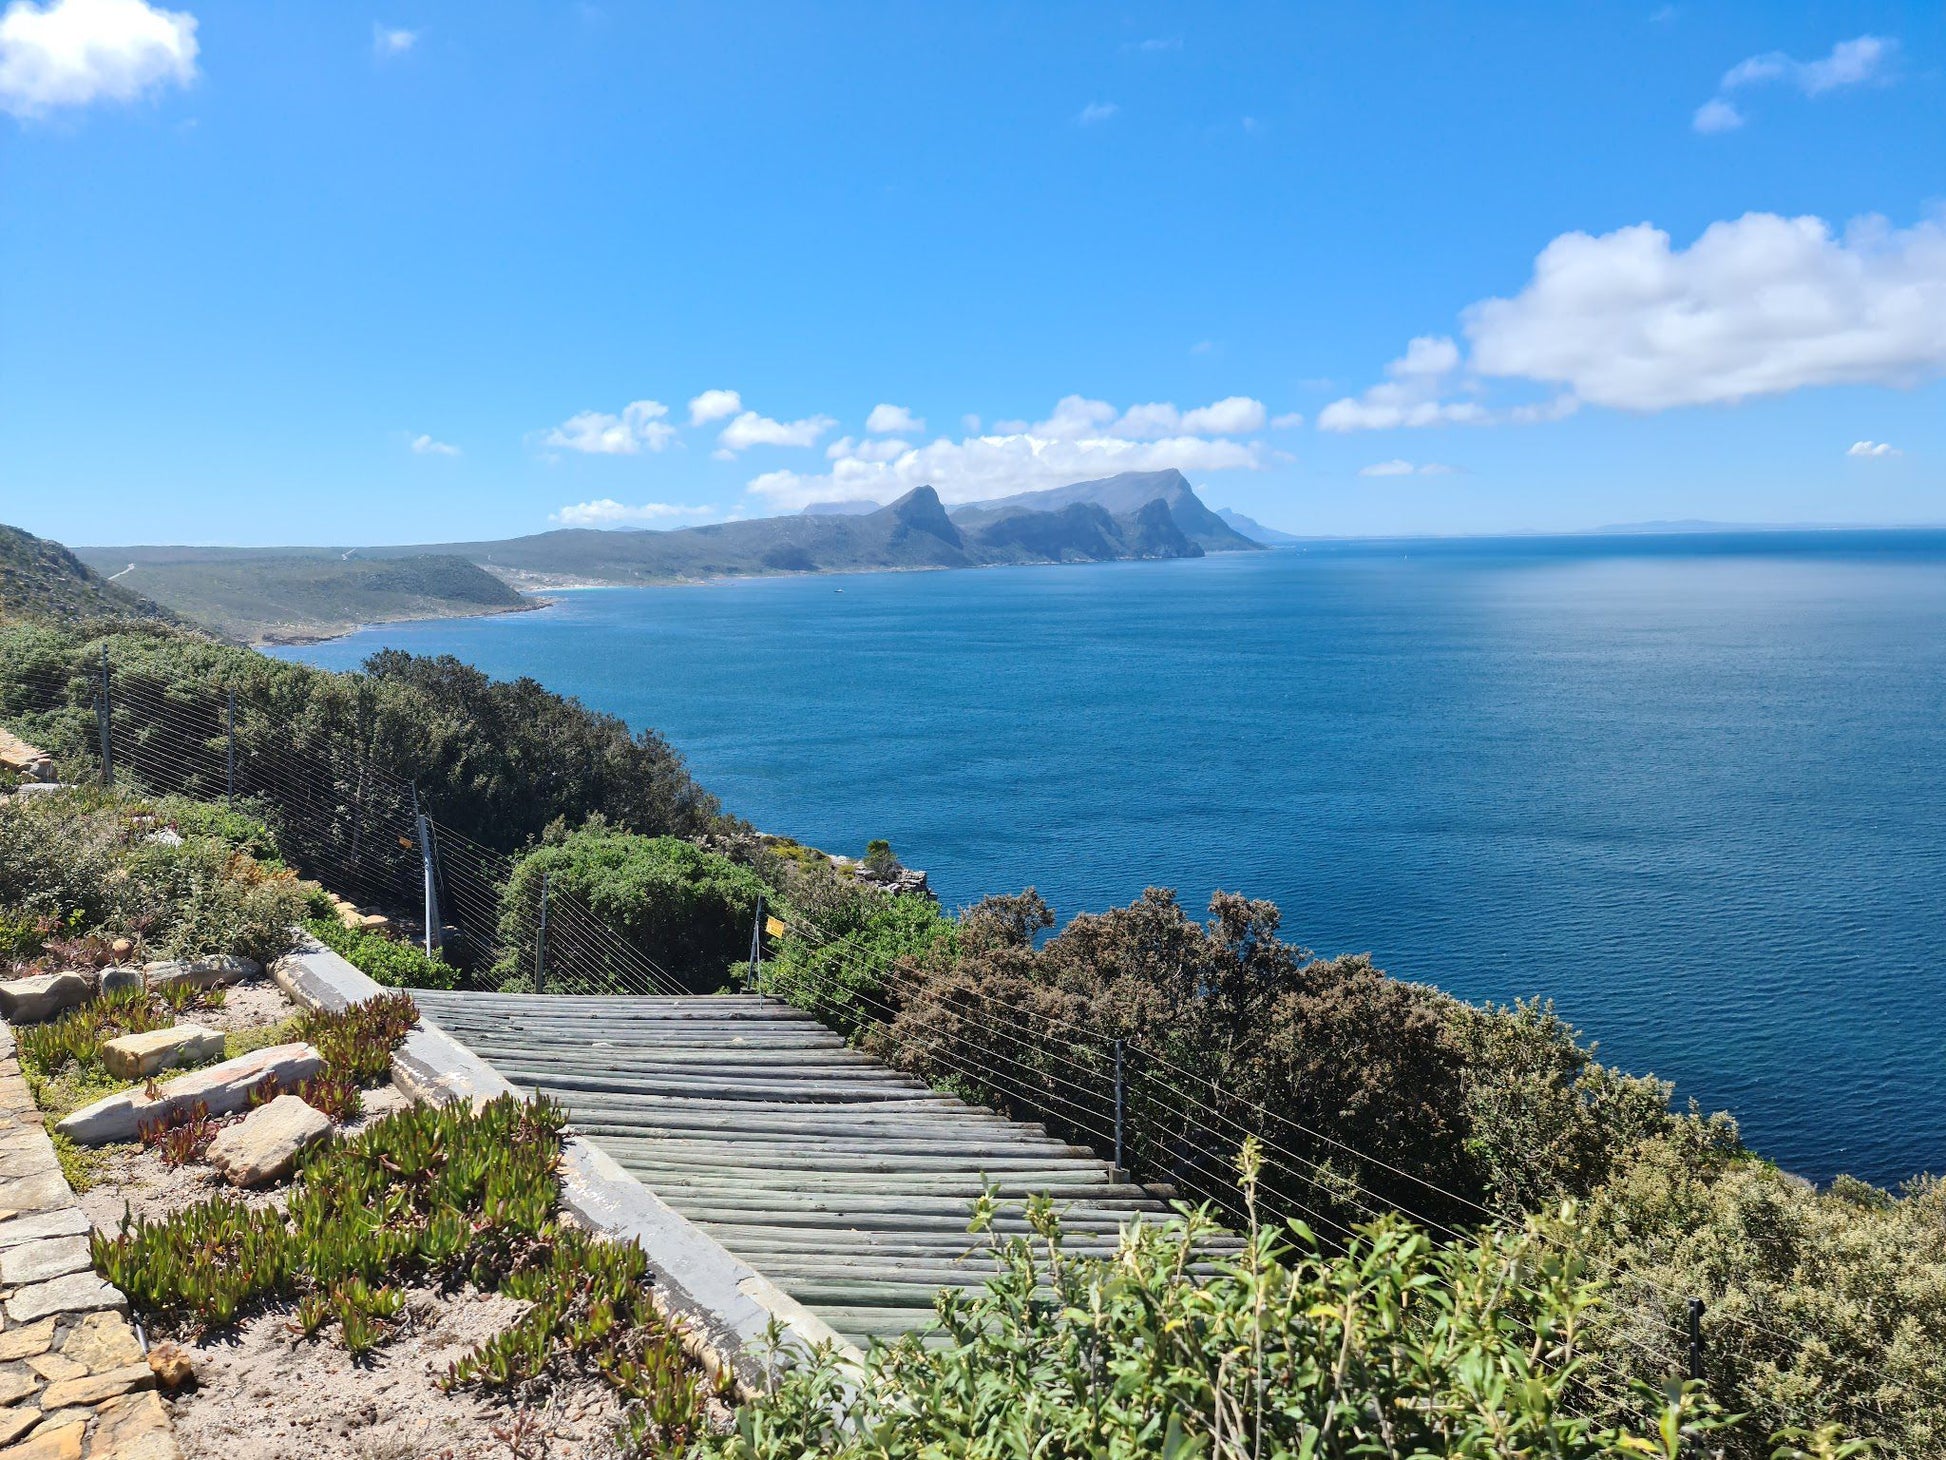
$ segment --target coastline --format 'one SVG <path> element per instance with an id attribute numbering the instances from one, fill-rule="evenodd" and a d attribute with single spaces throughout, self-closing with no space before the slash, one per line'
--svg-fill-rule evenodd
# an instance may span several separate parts
<path id="1" fill-rule="evenodd" d="M 533 598 L 522 604 L 487 607 L 468 612 L 453 612 L 374 620 L 324 630 L 258 635 L 243 641 L 247 647 L 258 649 L 298 647 L 335 641 L 367 629 L 404 623 L 440 622 L 528 613 L 551 606 L 551 600 L 539 598 L 537 589 Z M 528 590 L 519 590 L 525 597 Z"/>

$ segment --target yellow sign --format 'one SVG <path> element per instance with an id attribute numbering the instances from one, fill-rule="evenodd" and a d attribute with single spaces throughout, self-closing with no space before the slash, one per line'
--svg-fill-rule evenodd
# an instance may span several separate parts
<path id="1" fill-rule="evenodd" d="M 776 917 L 767 917 L 765 928 L 767 933 L 773 937 L 780 937 L 786 934 L 786 925 Z"/>

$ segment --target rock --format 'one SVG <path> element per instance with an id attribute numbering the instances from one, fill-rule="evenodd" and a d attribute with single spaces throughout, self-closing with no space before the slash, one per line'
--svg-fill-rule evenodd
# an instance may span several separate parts
<path id="1" fill-rule="evenodd" d="M 50 1384 L 41 1397 L 42 1408 L 49 1411 L 69 1406 L 93 1406 L 136 1389 L 153 1387 L 157 1377 L 145 1360 L 133 1363 L 81 1378 Z"/>
<path id="2" fill-rule="evenodd" d="M 188 962 L 178 961 L 151 962 L 144 966 L 151 988 L 161 988 L 181 983 L 188 983 L 200 988 L 231 984 L 256 977 L 262 973 L 262 965 L 252 960 L 232 955 L 218 955 Z"/>
<path id="3" fill-rule="evenodd" d="M 101 973 L 99 985 L 101 993 L 105 996 L 140 990 L 145 987 L 145 976 L 140 968 L 122 965 L 108 968 Z"/>
<path id="4" fill-rule="evenodd" d="M 168 1410 L 155 1392 L 144 1390 L 110 1401 L 99 1407 L 89 1451 L 90 1457 L 110 1457 L 114 1460 L 181 1460 L 181 1453 L 171 1432 Z"/>
<path id="5" fill-rule="evenodd" d="M 0 982 L 0 1015 L 13 1023 L 41 1022 L 67 1009 L 87 1001 L 94 992 L 87 976 L 77 972 L 65 971 Z"/>
<path id="6" fill-rule="evenodd" d="M 53 758 L 46 752 L 32 745 L 6 730 L 0 728 L 0 768 L 12 771 L 23 780 L 31 782 L 48 782 L 54 778 Z"/>
<path id="7" fill-rule="evenodd" d="M 136 1140 L 142 1121 L 165 1117 L 203 1101 L 211 1115 L 229 1114 L 247 1107 L 253 1090 L 269 1075 L 276 1075 L 280 1088 L 293 1088 L 320 1072 L 322 1062 L 316 1050 L 306 1043 L 292 1043 L 268 1048 L 176 1077 L 161 1086 L 153 1100 L 140 1089 L 116 1093 L 70 1114 L 58 1123 L 56 1131 L 79 1143 L 91 1145 Z"/>
<path id="8" fill-rule="evenodd" d="M 334 1127 L 329 1119 L 295 1095 L 284 1094 L 259 1108 L 239 1123 L 224 1130 L 207 1150 L 207 1162 L 235 1186 L 257 1186 L 287 1174 L 306 1149 L 330 1137 Z"/>
<path id="9" fill-rule="evenodd" d="M 103 1282 L 91 1271 L 73 1273 L 45 1282 L 28 1285 L 13 1291 L 4 1302 L 7 1323 L 27 1323 L 49 1315 L 124 1308 L 125 1300 L 118 1290 Z"/>
<path id="10" fill-rule="evenodd" d="M 49 1416 L 27 1441 L 11 1447 L 0 1453 L 0 1460 L 80 1460 L 88 1415 L 85 1410 L 68 1417 Z"/>
<path id="11" fill-rule="evenodd" d="M 27 1359 L 27 1366 L 46 1381 L 59 1382 L 87 1376 L 89 1371 L 87 1366 L 56 1352 L 46 1352 Z"/>
<path id="12" fill-rule="evenodd" d="M 161 1387 L 170 1391 L 177 1390 L 192 1381 L 194 1377 L 193 1363 L 188 1352 L 174 1342 L 164 1341 L 151 1348 L 147 1356 L 147 1361 L 154 1372 Z"/>
<path id="13" fill-rule="evenodd" d="M 391 920 L 388 916 L 380 914 L 362 914 L 358 917 L 356 925 L 359 929 L 367 931 L 381 931 L 391 927 Z"/>
<path id="14" fill-rule="evenodd" d="M 60 1236 L 22 1244 L 0 1251 L 0 1284 L 10 1287 L 46 1281 L 72 1273 L 85 1271 L 92 1267 L 89 1238 L 83 1236 Z"/>
<path id="15" fill-rule="evenodd" d="M 111 1073 L 124 1080 L 140 1079 L 164 1069 L 196 1064 L 222 1056 L 225 1045 L 224 1034 L 195 1024 L 178 1024 L 173 1027 L 120 1036 L 102 1044 L 102 1060 Z"/>
<path id="16" fill-rule="evenodd" d="M 24 799 L 30 796 L 53 795 L 74 790 L 74 786 L 69 783 L 60 783 L 52 781 L 40 781 L 38 782 L 23 782 L 16 787 L 14 792 L 16 796 Z"/>
<path id="17" fill-rule="evenodd" d="M 132 940 L 124 937 L 115 939 L 110 946 L 111 955 L 118 959 L 123 959 L 133 952 L 134 946 Z"/>
<path id="18" fill-rule="evenodd" d="M 0 1362 L 9 1362 L 32 1357 L 46 1351 L 52 1346 L 56 1319 L 49 1317 L 32 1324 L 7 1330 L 0 1334 Z"/>
<path id="19" fill-rule="evenodd" d="M 40 1422 L 42 1415 L 40 1410 L 33 1406 L 20 1406 L 0 1410 L 0 1446 L 10 1445 Z"/>
<path id="20" fill-rule="evenodd" d="M 0 1205 L 12 1218 L 27 1213 L 49 1213 L 71 1206 L 75 1197 L 58 1168 L 0 1183 Z"/>
<path id="21" fill-rule="evenodd" d="M 60 1349 L 62 1355 L 84 1365 L 90 1373 L 130 1365 L 144 1358 L 142 1347 L 128 1321 L 118 1313 L 97 1312 L 89 1315 L 68 1336 Z"/>
<path id="22" fill-rule="evenodd" d="M 0 1221 L 0 1250 L 25 1242 L 32 1242 L 51 1237 L 86 1235 L 91 1227 L 89 1221 L 78 1207 L 65 1206 L 57 1210 L 31 1213 Z"/>
<path id="23" fill-rule="evenodd" d="M 25 1398 L 38 1392 L 42 1382 L 35 1374 L 15 1371 L 0 1374 L 0 1405 L 10 1406 Z"/>

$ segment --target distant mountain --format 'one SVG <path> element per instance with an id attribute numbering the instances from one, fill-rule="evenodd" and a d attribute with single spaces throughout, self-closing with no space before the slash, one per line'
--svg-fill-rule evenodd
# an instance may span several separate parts
<path id="1" fill-rule="evenodd" d="M 274 548 L 102 547 L 80 551 L 93 564 L 136 565 L 132 579 L 158 600 L 240 637 L 271 641 L 318 637 L 363 623 L 505 611 L 525 604 L 517 590 L 582 585 L 651 583 L 750 575 L 1196 557 L 1215 551 L 1254 550 L 1260 547 L 1202 504 L 1180 472 L 1134 473 L 948 510 L 930 485 L 917 488 L 887 506 L 828 502 L 791 515 L 666 530 L 565 529 L 511 539 L 408 546 Z"/>
<path id="2" fill-rule="evenodd" d="M 801 509 L 802 515 L 851 516 L 867 515 L 879 509 L 879 503 L 865 500 L 848 500 L 813 503 Z"/>
<path id="3" fill-rule="evenodd" d="M 1180 471 L 1172 469 L 1152 472 L 1132 472 L 953 508 L 952 519 L 963 528 L 980 528 L 1001 516 L 1019 511 L 1050 512 L 1079 503 L 1095 503 L 1119 518 L 1136 513 L 1152 501 L 1160 500 L 1185 538 L 1207 552 L 1256 550 L 1264 545 L 1245 536 L 1202 503 Z"/>
<path id="4" fill-rule="evenodd" d="M 127 572 L 113 587 L 133 586 L 174 612 L 236 639 L 252 643 L 302 642 L 343 633 L 362 624 L 507 612 L 536 606 L 514 587 L 462 557 L 420 554 L 373 560 L 330 549 L 292 551 L 179 547 L 157 548 L 81 548 L 78 553 L 84 562 Z"/>
<path id="5" fill-rule="evenodd" d="M 1291 544 L 1303 541 L 1299 536 L 1266 526 L 1243 514 L 1228 508 L 1219 508 L 1214 511 L 1228 526 L 1253 541 L 1266 546 L 1275 546 Z"/>
<path id="6" fill-rule="evenodd" d="M 68 622 L 99 618 L 139 619 L 179 624 L 183 621 L 159 603 L 103 577 L 64 546 L 10 526 L 0 525 L 0 614 Z"/>

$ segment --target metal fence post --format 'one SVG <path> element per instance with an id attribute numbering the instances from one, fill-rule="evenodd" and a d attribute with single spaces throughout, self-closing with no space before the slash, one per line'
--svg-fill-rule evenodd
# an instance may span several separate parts
<path id="1" fill-rule="evenodd" d="M 1127 1173 L 1127 1166 L 1125 1156 L 1125 1119 L 1126 1097 L 1124 1049 L 1124 1040 L 1118 1037 L 1114 1042 L 1114 1160 L 1118 1172 Z"/>
<path id="2" fill-rule="evenodd" d="M 105 643 L 101 647 L 100 686 L 98 705 L 98 723 L 102 763 L 101 780 L 104 787 L 112 787 L 114 780 L 111 731 L 112 710 L 110 696 L 110 671 L 108 650 Z"/>
<path id="3" fill-rule="evenodd" d="M 533 992 L 538 995 L 544 992 L 549 889 L 552 875 L 544 871 L 540 895 Z"/>
<path id="4" fill-rule="evenodd" d="M 235 792 L 236 766 L 236 697 L 234 689 L 229 689 L 226 696 L 226 810 L 231 806 Z"/>
<path id="5" fill-rule="evenodd" d="M 418 832 L 422 861 L 424 889 L 424 914 L 425 924 L 424 945 L 427 956 L 433 956 L 440 927 L 433 858 L 428 820 L 422 812 L 417 815 Z M 414 793 L 415 804 L 417 799 L 415 786 Z"/>
<path id="6" fill-rule="evenodd" d="M 1687 1305 L 1689 1378 L 1693 1381 L 1704 1382 L 1704 1345 L 1701 1322 L 1706 1306 L 1701 1298 L 1690 1298 Z"/>
<path id="7" fill-rule="evenodd" d="M 761 941 L 765 905 L 763 896 L 760 892 L 755 912 L 749 958 L 749 977 L 750 987 L 754 989 L 760 973 Z"/>

